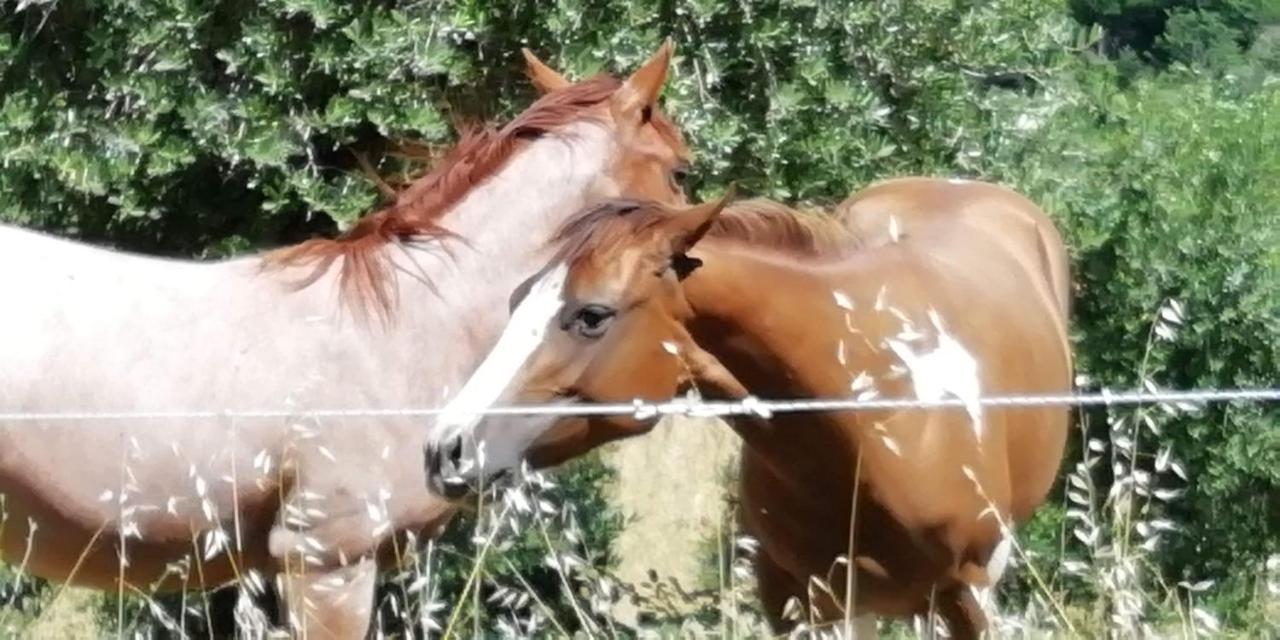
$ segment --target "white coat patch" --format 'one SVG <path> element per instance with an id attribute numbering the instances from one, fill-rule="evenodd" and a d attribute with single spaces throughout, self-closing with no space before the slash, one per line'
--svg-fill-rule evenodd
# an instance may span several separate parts
<path id="1" fill-rule="evenodd" d="M 949 394 L 963 401 L 970 416 L 975 434 L 980 444 L 983 436 L 980 385 L 977 361 L 958 341 L 945 331 L 935 310 L 929 310 L 929 316 L 936 330 L 937 346 L 933 351 L 918 352 L 904 340 L 888 339 L 887 344 L 909 370 L 917 398 L 923 401 L 930 402 L 942 400 Z"/>

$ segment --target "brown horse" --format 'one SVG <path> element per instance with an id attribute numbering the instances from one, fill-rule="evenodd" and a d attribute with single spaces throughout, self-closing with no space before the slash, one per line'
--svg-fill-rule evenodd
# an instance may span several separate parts
<path id="1" fill-rule="evenodd" d="M 1071 362 L 1067 337 L 1065 251 L 1049 219 L 1030 202 L 1005 188 L 974 182 L 910 179 L 876 184 L 841 206 L 849 226 L 829 217 L 803 216 L 768 201 L 745 202 L 719 215 L 723 202 L 685 208 L 617 201 L 588 209 L 563 227 L 559 254 L 517 306 L 512 323 L 478 374 L 494 403 L 578 403 L 668 399 L 687 386 L 717 399 L 841 397 L 960 397 L 968 408 L 780 415 L 732 422 L 746 444 L 741 464 L 740 525 L 760 541 L 757 569 L 761 597 L 774 627 L 785 628 L 784 605 L 792 597 L 808 602 L 816 618 L 830 622 L 858 618 L 858 630 L 874 634 L 874 615 L 905 616 L 937 611 L 957 638 L 974 637 L 987 623 L 974 595 L 997 581 L 1010 552 L 1009 527 L 1026 520 L 1051 488 L 1063 451 L 1069 414 L 1062 408 L 983 409 L 978 394 L 1061 393 L 1070 387 Z M 481 404 L 457 405 L 427 447 L 432 482 L 448 485 L 450 473 L 471 481 L 500 472 L 533 451 L 545 461 L 568 458 L 608 440 L 647 431 L 655 421 L 634 416 L 558 419 L 554 416 L 467 415 Z M 479 442 L 486 448 L 482 465 L 457 470 Z"/>
<path id="2" fill-rule="evenodd" d="M 433 170 L 337 239 L 316 240 L 262 256 L 199 264 L 128 255 L 0 226 L 0 299 L 22 313 L 0 313 L 0 406 L 4 411 L 108 413 L 283 409 L 289 417 L 227 419 L 173 415 L 152 420 L 56 419 L 0 423 L 0 556 L 41 577 L 116 591 L 217 587 L 247 576 L 280 577 L 294 631 L 313 637 L 363 638 L 369 625 L 378 563 L 415 531 L 436 532 L 453 508 L 423 486 L 421 449 L 402 444 L 421 441 L 427 427 L 415 416 L 347 416 L 315 421 L 308 414 L 326 408 L 391 409 L 434 405 L 463 383 L 501 333 L 511 290 L 546 263 L 548 243 L 565 218 L 584 205 L 620 195 L 684 202 L 678 179 L 689 154 L 678 132 L 656 107 L 672 55 L 669 43 L 625 81 L 604 75 L 572 85 L 526 52 L 532 79 L 547 94 L 504 127 L 468 134 Z"/>

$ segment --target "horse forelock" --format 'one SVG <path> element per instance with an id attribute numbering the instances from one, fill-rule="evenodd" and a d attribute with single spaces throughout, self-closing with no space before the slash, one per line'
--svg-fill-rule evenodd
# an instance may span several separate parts
<path id="1" fill-rule="evenodd" d="M 349 230 L 335 238 L 317 238 L 266 254 L 261 265 L 266 270 L 312 265 L 313 271 L 296 285 L 300 288 L 308 286 L 324 275 L 335 262 L 340 262 L 339 286 L 342 297 L 362 309 L 372 309 L 386 319 L 397 301 L 391 283 L 391 268 L 382 247 L 406 239 L 446 239 L 454 235 L 439 223 L 442 217 L 478 185 L 498 172 L 524 144 L 548 135 L 576 121 L 600 116 L 591 112 L 611 96 L 622 84 L 617 78 L 603 74 L 544 95 L 502 128 L 483 127 L 463 130 L 459 141 L 429 172 L 398 192 L 393 203 L 358 220 Z M 679 153 L 685 146 L 677 128 L 658 112 L 650 122 Z"/>
<path id="2" fill-rule="evenodd" d="M 654 201 L 614 198 L 586 207 L 565 221 L 552 237 L 551 243 L 559 245 L 555 261 L 570 264 L 576 263 L 590 254 L 610 250 L 622 243 L 635 238 L 637 233 L 653 226 L 662 220 L 666 210 L 661 204 Z"/>

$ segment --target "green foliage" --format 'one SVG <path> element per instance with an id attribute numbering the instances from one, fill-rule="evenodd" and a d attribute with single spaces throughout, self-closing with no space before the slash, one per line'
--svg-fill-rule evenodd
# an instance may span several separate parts
<path id="1" fill-rule="evenodd" d="M 1106 29 L 1101 51 L 1113 55 L 1131 49 L 1149 60 L 1165 64 L 1172 62 L 1193 63 L 1214 66 L 1225 66 L 1251 45 L 1261 25 L 1275 18 L 1280 8 L 1273 0 L 1069 0 L 1068 4 L 1076 20 L 1085 25 L 1097 25 Z"/>
<path id="2" fill-rule="evenodd" d="M 1031 562 L 1055 584 L 1059 582 L 1059 572 L 1065 557 L 1064 540 L 1069 528 L 1066 521 L 1064 505 L 1057 501 L 1051 501 L 1038 509 L 1033 519 L 1017 530 L 1019 543 L 1027 551 Z M 1025 603 L 1033 599 L 1039 588 L 1027 571 L 1010 570 L 1001 585 L 1000 594 L 1010 602 Z"/>
<path id="3" fill-rule="evenodd" d="M 1269 74 L 1280 73 L 1280 27 L 1273 26 L 1261 35 L 1247 54 L 1247 58 L 1261 70 Z"/>
<path id="4" fill-rule="evenodd" d="M 292 240 L 352 219 L 374 204 L 372 187 L 352 174 L 352 151 L 380 145 L 388 132 L 439 142 L 448 137 L 441 91 L 470 80 L 472 73 L 455 45 L 462 36 L 437 26 L 438 17 L 427 11 L 392 10 L 382 5 L 317 2 L 160 2 L 93 2 L 39 3 L 0 13 L 0 139 L 6 141 L 0 154 L 0 208 L 8 219 L 157 252 L 192 254 L 233 236 L 255 244 Z"/>
<path id="5" fill-rule="evenodd" d="M 14 567 L 0 564 L 0 635 L 11 635 L 22 620 L 14 619 L 30 612 L 47 590 L 47 586 L 43 581 L 33 578 L 21 567 Z M 5 508 L 5 498 L 0 494 L 0 533 L 2 533 L 8 523 Z"/>
<path id="6" fill-rule="evenodd" d="M 1041 44 L 1067 38 L 1070 27 L 1054 3 L 1000 1 L 973 6 L 943 2 L 903 3 L 885 1 L 860 3 L 767 2 L 745 7 L 729 2 L 706 3 L 676 19 L 673 29 L 682 41 L 695 77 L 682 76 L 667 102 L 691 134 L 706 179 L 735 182 L 781 199 L 831 199 L 843 197 L 853 186 L 892 173 L 921 172 L 966 165 L 971 149 L 962 145 L 964 127 L 984 119 L 984 103 L 970 98 L 997 87 L 1032 88 L 1037 81 L 1033 73 L 1057 52 Z"/>
<path id="7" fill-rule="evenodd" d="M 1274 206 L 1280 199 L 1280 162 L 1273 151 L 1280 142 L 1280 93 L 1272 89 L 1249 95 L 1204 76 L 1185 74 L 1142 80 L 1122 92 L 1104 70 L 1085 70 L 1074 77 L 1083 83 L 1051 92 L 1038 107 L 1051 115 L 1036 127 L 1022 131 L 989 160 L 993 177 L 1014 185 L 1051 210 L 1062 223 L 1075 257 L 1077 290 L 1076 319 L 1078 369 L 1099 386 L 1130 387 L 1146 375 L 1162 386 L 1185 388 L 1273 385 L 1280 366 L 1280 348 L 1274 340 L 1280 327 L 1280 217 Z M 1172 580 L 1214 578 L 1229 585 L 1222 593 L 1246 594 L 1252 586 L 1259 561 L 1276 548 L 1280 533 L 1280 432 L 1276 410 L 1234 405 L 1170 419 L 1161 438 L 1185 459 L 1191 475 L 1188 496 L 1170 507 L 1173 519 L 1188 526 L 1160 555 Z M 1177 299 L 1187 310 L 1187 326 L 1173 343 L 1146 356 L 1151 315 L 1165 298 Z"/>
<path id="8" fill-rule="evenodd" d="M 9 636 L 14 634 L 36 609 L 41 600 L 48 592 L 47 584 L 22 573 L 13 567 L 0 565 L 0 636 Z"/>
<path id="9" fill-rule="evenodd" d="M 1165 25 L 1165 31 L 1161 38 L 1161 49 L 1169 61 L 1197 67 L 1231 66 L 1239 62 L 1242 54 L 1237 33 L 1220 14 L 1199 10 L 1177 10 L 1171 12 Z"/>
<path id="10" fill-rule="evenodd" d="M 527 482 L 517 489 L 520 499 L 506 493 L 503 506 L 494 505 L 477 513 L 464 513 L 451 522 L 440 542 L 441 556 L 435 575 L 436 600 L 464 607 L 467 617 L 491 628 L 490 621 L 504 617 L 527 618 L 536 610 L 539 615 L 552 618 L 570 632 L 581 629 L 590 609 L 582 605 L 593 586 L 585 578 L 607 572 L 616 562 L 610 544 L 624 526 L 622 516 L 608 504 L 601 489 L 614 480 L 615 472 L 594 453 L 573 463 L 552 482 Z M 502 506 L 509 508 L 493 547 L 481 553 L 485 543 L 480 533 L 495 525 L 477 519 L 493 519 L 503 512 Z M 473 571 L 479 580 L 470 595 L 479 606 L 468 605 L 463 598 Z M 514 603 L 503 595 L 529 593 L 533 596 Z M 405 583 L 386 585 L 383 594 L 405 589 Z"/>

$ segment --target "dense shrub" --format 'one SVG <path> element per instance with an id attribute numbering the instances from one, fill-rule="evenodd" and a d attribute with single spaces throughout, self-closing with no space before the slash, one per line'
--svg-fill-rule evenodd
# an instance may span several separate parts
<path id="1" fill-rule="evenodd" d="M 0 635 L 10 636 L 15 634 L 20 627 L 38 608 L 40 598 L 47 592 L 47 585 L 12 567 L 0 565 Z"/>
<path id="2" fill-rule="evenodd" d="M 1124 92 L 1115 89 L 1104 68 L 1080 72 L 1084 85 L 1062 89 L 1007 116 L 1012 120 L 1033 113 L 1045 113 L 1035 127 L 1011 129 L 1010 141 L 988 160 L 991 174 L 1022 189 L 1055 213 L 1065 230 L 1075 258 L 1078 291 L 1076 311 L 1078 367 L 1096 386 L 1133 387 L 1144 374 L 1163 387 L 1275 386 L 1280 364 L 1280 212 L 1280 158 L 1274 152 L 1280 142 L 1280 93 L 1273 89 L 1252 93 L 1190 73 L 1140 80 Z M 1280 535 L 1280 416 L 1273 407 L 1214 407 L 1193 416 L 1171 418 L 1160 437 L 1184 458 L 1190 474 L 1188 495 L 1169 506 L 1171 518 L 1187 526 L 1184 532 L 1170 537 L 1160 556 L 1173 580 L 1212 578 L 1229 583 L 1237 596 L 1249 593 L 1260 559 L 1276 550 Z M 1165 298 L 1179 301 L 1189 318 L 1178 338 L 1147 356 L 1152 315 Z"/>
<path id="3" fill-rule="evenodd" d="M 1252 43 L 1262 25 L 1275 18 L 1278 7 L 1270 0 L 1068 0 L 1068 5 L 1075 18 L 1082 24 L 1102 26 L 1107 30 L 1100 44 L 1103 52 L 1114 55 L 1126 50 L 1134 51 L 1150 62 L 1161 64 L 1175 61 L 1226 62 L 1216 56 L 1231 57 Z"/>

